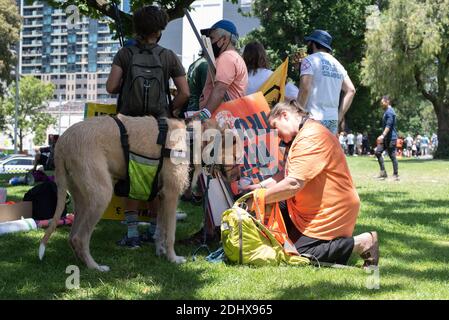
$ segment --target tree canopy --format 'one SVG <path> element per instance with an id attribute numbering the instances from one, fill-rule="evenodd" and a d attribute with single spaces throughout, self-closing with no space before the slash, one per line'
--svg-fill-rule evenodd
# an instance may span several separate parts
<path id="1" fill-rule="evenodd" d="M 21 19 L 15 0 L 0 0 L 0 96 L 4 90 L 3 82 L 7 84 L 11 81 L 11 75 L 12 69 L 15 64 L 15 57 L 13 53 L 10 49 L 16 44 L 19 39 L 19 31 Z"/>
<path id="2" fill-rule="evenodd" d="M 116 21 L 120 21 L 123 28 L 123 33 L 125 37 L 129 37 L 133 35 L 132 24 L 132 15 L 116 8 L 120 6 L 120 0 L 68 0 L 64 1 L 54 0 L 48 0 L 49 4 L 56 8 L 62 8 L 64 9 L 74 5 L 78 9 L 80 14 L 97 19 L 108 17 L 112 19 L 110 25 L 111 30 L 117 34 L 118 30 Z M 191 4 L 196 0 L 160 0 L 156 1 L 146 0 L 130 0 L 130 8 L 132 13 L 136 9 L 145 5 L 156 4 L 165 9 L 171 21 L 180 18 L 184 16 L 184 9 L 190 9 Z M 230 2 L 237 3 L 239 0 L 225 0 Z"/>
<path id="3" fill-rule="evenodd" d="M 379 17 L 379 22 L 376 28 L 368 29 L 365 36 L 366 52 L 363 62 L 362 76 L 364 85 L 369 86 L 373 95 L 379 97 L 387 92 L 398 100 L 407 100 L 418 95 L 432 105 L 438 120 L 438 135 L 439 141 L 438 156 L 449 157 L 449 89 L 448 85 L 449 77 L 449 0 L 391 0 L 388 8 Z"/>
<path id="4" fill-rule="evenodd" d="M 23 139 L 27 134 L 35 133 L 34 143 L 41 144 L 45 141 L 45 133 L 47 128 L 51 125 L 56 124 L 56 120 L 50 115 L 45 112 L 47 106 L 47 102 L 53 96 L 54 86 L 52 83 L 45 83 L 33 76 L 26 76 L 21 78 L 19 89 L 18 129 L 18 142 L 19 150 L 23 152 Z M 5 114 L 7 123 L 14 127 L 15 107 L 15 87 L 14 85 L 9 88 L 10 94 L 0 102 L 0 114 Z"/>

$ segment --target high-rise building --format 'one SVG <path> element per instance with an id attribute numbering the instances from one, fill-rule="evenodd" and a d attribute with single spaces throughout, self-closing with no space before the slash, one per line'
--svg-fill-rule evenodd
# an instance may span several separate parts
<path id="1" fill-rule="evenodd" d="M 52 7 L 45 1 L 35 1 L 28 5 L 25 0 L 21 0 L 21 14 L 23 18 L 23 26 L 21 36 L 21 75 L 33 75 L 47 82 L 52 82 L 55 86 L 54 100 L 71 101 L 96 101 L 113 102 L 113 97 L 106 92 L 106 81 L 112 62 L 113 57 L 119 48 L 119 44 L 117 40 L 112 39 L 112 35 L 106 21 L 101 21 L 81 16 L 75 11 L 56 9 Z"/>
<path id="2" fill-rule="evenodd" d="M 115 101 L 115 97 L 106 92 L 106 82 L 111 66 L 114 55 L 120 48 L 118 40 L 114 40 L 106 20 L 101 21 L 81 16 L 75 11 L 52 8 L 45 0 L 39 0 L 29 3 L 24 0 L 18 0 L 23 20 L 23 26 L 21 34 L 21 64 L 20 69 L 22 75 L 33 75 L 44 81 L 53 83 L 56 88 L 53 98 L 53 102 L 80 102 L 93 101 L 110 103 Z M 249 11 L 252 0 L 240 0 L 238 5 L 221 0 L 197 0 L 191 5 L 194 9 L 191 14 L 198 29 L 209 27 L 215 22 L 221 19 L 228 19 L 235 22 L 241 37 L 260 25 L 258 19 L 245 17 L 238 13 L 239 8 L 245 12 Z M 186 69 L 196 58 L 200 47 L 185 17 L 171 22 L 163 33 L 161 44 L 177 53 Z M 129 0 L 123 0 L 120 9 L 126 12 L 130 12 L 130 5 Z"/>

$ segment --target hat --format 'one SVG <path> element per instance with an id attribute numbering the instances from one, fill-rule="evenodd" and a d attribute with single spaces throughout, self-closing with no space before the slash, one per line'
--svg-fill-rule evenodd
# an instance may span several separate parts
<path id="1" fill-rule="evenodd" d="M 332 50 L 331 43 L 332 45 L 332 36 L 327 32 L 323 30 L 315 30 L 310 36 L 306 37 L 305 36 L 305 41 L 312 41 L 316 42 L 330 50 Z"/>
<path id="2" fill-rule="evenodd" d="M 201 34 L 204 35 L 208 37 L 211 31 L 217 29 L 221 29 L 225 30 L 229 32 L 237 37 L 239 37 L 236 26 L 235 27 L 234 23 L 228 20 L 221 20 L 217 22 L 210 28 L 200 30 Z"/>

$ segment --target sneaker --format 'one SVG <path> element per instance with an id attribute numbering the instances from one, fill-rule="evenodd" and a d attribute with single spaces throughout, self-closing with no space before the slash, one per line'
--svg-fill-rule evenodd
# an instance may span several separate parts
<path id="1" fill-rule="evenodd" d="M 127 247 L 131 249 L 135 249 L 140 248 L 140 241 L 139 237 L 128 237 L 126 234 L 121 240 L 117 241 L 117 245 L 120 246 Z"/>
<path id="2" fill-rule="evenodd" d="M 378 266 L 379 258 L 379 251 L 378 236 L 377 232 L 373 231 L 374 232 L 370 232 L 372 239 L 372 243 L 370 247 L 370 248 L 365 251 L 360 255 L 364 261 L 363 268 L 367 268 L 371 266 Z"/>
<path id="3" fill-rule="evenodd" d="M 194 205 L 202 205 L 202 196 L 199 196 L 192 193 L 191 197 L 188 197 L 184 195 L 181 196 L 181 201 L 186 202 L 188 202 Z"/>
<path id="4" fill-rule="evenodd" d="M 181 221 L 186 219 L 187 215 L 185 212 L 181 211 L 177 211 L 176 214 L 176 219 L 177 221 Z"/>
<path id="5" fill-rule="evenodd" d="M 385 180 L 388 176 L 385 170 L 381 170 L 379 174 L 376 178 L 379 180 Z"/>
<path id="6" fill-rule="evenodd" d="M 396 181 L 400 181 L 400 179 L 399 175 L 395 174 L 397 175 L 393 175 L 393 180 Z"/>
<path id="7" fill-rule="evenodd" d="M 139 236 L 139 238 L 141 242 L 146 243 L 154 242 L 154 235 L 156 231 L 156 224 L 154 223 L 150 223 L 147 229 L 144 233 Z"/>

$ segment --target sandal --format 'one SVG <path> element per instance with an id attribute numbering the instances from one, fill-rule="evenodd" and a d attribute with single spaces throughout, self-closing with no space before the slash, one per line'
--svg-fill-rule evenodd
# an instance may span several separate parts
<path id="1" fill-rule="evenodd" d="M 373 241 L 371 247 L 365 251 L 360 255 L 364 261 L 363 267 L 366 268 L 370 266 L 378 266 L 379 256 L 379 251 L 378 236 L 377 232 L 374 231 L 369 233 L 371 234 Z"/>

